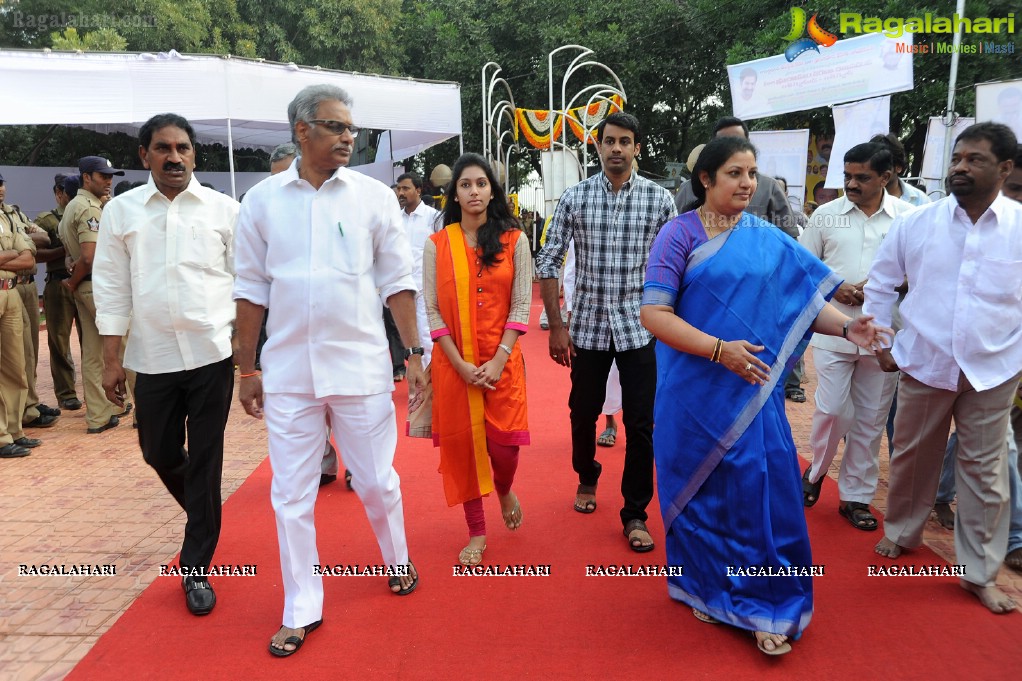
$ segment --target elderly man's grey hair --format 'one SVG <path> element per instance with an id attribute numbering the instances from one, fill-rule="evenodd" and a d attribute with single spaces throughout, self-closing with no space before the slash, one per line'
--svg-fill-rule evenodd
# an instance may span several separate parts
<path id="1" fill-rule="evenodd" d="M 275 163 L 289 157 L 293 157 L 297 155 L 298 151 L 296 146 L 294 143 L 288 142 L 277 146 L 271 153 L 269 159 L 271 164 Z"/>
<path id="2" fill-rule="evenodd" d="M 288 106 L 288 116 L 292 134 L 292 142 L 298 144 L 295 128 L 298 121 L 309 121 L 315 119 L 318 107 L 323 101 L 336 100 L 351 108 L 353 101 L 349 94 L 343 89 L 337 86 L 326 84 L 319 84 L 305 87 L 298 93 Z"/>

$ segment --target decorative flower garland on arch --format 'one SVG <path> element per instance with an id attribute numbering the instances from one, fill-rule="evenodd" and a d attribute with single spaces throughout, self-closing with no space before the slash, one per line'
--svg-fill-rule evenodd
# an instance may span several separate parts
<path id="1" fill-rule="evenodd" d="M 577 107 L 569 110 L 567 118 L 569 127 L 575 137 L 580 141 L 584 141 L 584 131 L 591 128 L 611 113 L 622 111 L 624 102 L 620 96 L 614 95 L 608 100 L 603 100 L 587 106 Z M 550 148 L 551 130 L 550 111 L 546 109 L 532 110 L 519 108 L 515 110 L 516 127 L 530 145 L 536 148 Z M 553 134 L 556 140 L 562 133 L 565 116 L 554 113 Z M 595 137 L 591 135 L 590 142 L 595 143 Z M 520 137 L 516 134 L 516 141 Z"/>

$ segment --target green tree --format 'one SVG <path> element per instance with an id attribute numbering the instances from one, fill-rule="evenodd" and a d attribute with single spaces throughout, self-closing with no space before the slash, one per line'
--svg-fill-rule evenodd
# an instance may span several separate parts
<path id="1" fill-rule="evenodd" d="M 258 55 L 266 59 L 352 71 L 399 75 L 402 64 L 402 46 L 395 38 L 401 18 L 401 0 L 236 0 L 240 14 L 249 25 L 260 27 L 255 42 Z"/>
<path id="2" fill-rule="evenodd" d="M 483 2 L 476 0 L 408 0 L 405 5 L 405 20 L 401 40 L 406 50 L 408 75 L 461 82 L 466 150 L 481 149 L 481 114 L 480 69 L 485 61 L 496 61 L 503 69 L 502 76 L 510 82 L 518 107 L 546 109 L 548 100 L 547 53 L 565 44 L 580 44 L 596 51 L 590 58 L 608 65 L 622 81 L 628 96 L 627 110 L 637 115 L 647 133 L 640 163 L 645 170 L 660 174 L 664 163 L 686 155 L 693 131 L 701 121 L 720 112 L 718 79 L 709 70 L 722 71 L 725 48 L 699 38 L 700 18 L 714 13 L 670 0 L 610 0 L 600 3 L 552 3 L 530 0 Z M 586 69 L 571 78 L 568 89 L 571 94 L 594 82 L 607 82 L 607 75 L 597 69 Z M 558 54 L 555 60 L 555 89 L 559 100 L 561 76 L 567 64 L 578 52 Z M 431 167 L 443 153 L 448 164 L 457 152 L 450 144 L 427 152 L 426 165 Z M 529 159 L 535 166 L 537 156 L 530 153 Z"/>
<path id="3" fill-rule="evenodd" d="M 112 52 L 123 51 L 127 45 L 127 41 L 113 28 L 104 28 L 86 33 L 83 38 L 74 27 L 68 27 L 63 32 L 51 34 L 51 41 L 54 49 L 72 51 L 107 51 Z"/>

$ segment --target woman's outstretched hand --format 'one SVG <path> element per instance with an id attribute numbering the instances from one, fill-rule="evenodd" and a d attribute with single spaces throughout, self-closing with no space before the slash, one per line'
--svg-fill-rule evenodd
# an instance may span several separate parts
<path id="1" fill-rule="evenodd" d="M 874 317 L 869 314 L 855 318 L 847 327 L 846 338 L 858 346 L 875 353 L 891 346 L 895 332 L 891 328 L 878 325 L 873 322 Z"/>

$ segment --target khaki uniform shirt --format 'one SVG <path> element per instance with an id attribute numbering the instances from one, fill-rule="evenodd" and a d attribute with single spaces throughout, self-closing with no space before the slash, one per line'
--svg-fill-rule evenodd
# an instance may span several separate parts
<path id="1" fill-rule="evenodd" d="M 2 218 L 0 218 L 5 228 L 9 228 L 25 237 L 32 255 L 36 255 L 37 249 L 35 244 L 28 235 L 29 232 L 35 231 L 32 224 L 18 206 L 2 203 L 0 206 L 0 213 L 2 213 Z M 34 266 L 17 272 L 19 276 L 33 275 L 37 272 Z"/>
<path id="2" fill-rule="evenodd" d="M 34 252 L 34 247 L 29 237 L 21 230 L 14 229 L 9 221 L 0 217 L 0 250 L 14 250 L 20 253 L 26 250 Z M 0 269 L 0 279 L 13 279 L 18 273 L 8 270 Z M 7 207 L 5 203 L 2 207 L 5 219 L 7 216 Z"/>
<path id="3" fill-rule="evenodd" d="M 34 221 L 36 225 L 45 230 L 50 240 L 48 248 L 53 249 L 63 246 L 58 234 L 58 229 L 59 223 L 64 213 L 63 209 L 58 207 L 40 214 Z M 62 272 L 67 271 L 62 257 L 46 263 L 48 273 L 58 271 Z"/>
<path id="4" fill-rule="evenodd" d="M 58 228 L 59 237 L 72 261 L 77 261 L 81 256 L 80 243 L 95 243 L 98 239 L 99 228 L 102 209 L 102 204 L 98 198 L 87 190 L 79 189 L 77 195 L 70 201 L 66 207 Z"/>

